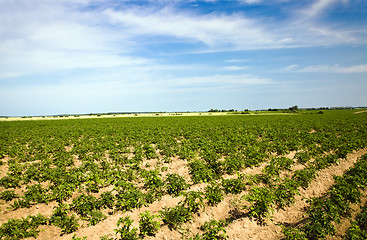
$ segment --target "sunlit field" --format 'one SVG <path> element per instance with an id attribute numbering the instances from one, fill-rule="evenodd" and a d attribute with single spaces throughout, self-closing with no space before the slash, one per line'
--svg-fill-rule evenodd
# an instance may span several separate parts
<path id="1" fill-rule="evenodd" d="M 360 110 L 325 110 L 266 114 L 261 112 L 215 113 L 157 113 L 101 116 L 36 117 L 24 119 L 3 119 L 0 124 L 0 239 L 225 239 L 322 239 L 326 237 L 334 239 L 362 239 L 366 237 L 367 135 L 367 113 Z"/>

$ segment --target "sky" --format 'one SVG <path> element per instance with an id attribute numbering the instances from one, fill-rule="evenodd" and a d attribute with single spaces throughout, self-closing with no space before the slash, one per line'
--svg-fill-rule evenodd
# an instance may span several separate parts
<path id="1" fill-rule="evenodd" d="M 61 114 L 116 112 L 193 111 L 206 111 L 210 109 L 251 109 L 286 108 L 296 105 L 301 107 L 367 106 L 367 0 L 187 0 L 118 0 L 0 0 L 0 116 L 27 116 Z"/>

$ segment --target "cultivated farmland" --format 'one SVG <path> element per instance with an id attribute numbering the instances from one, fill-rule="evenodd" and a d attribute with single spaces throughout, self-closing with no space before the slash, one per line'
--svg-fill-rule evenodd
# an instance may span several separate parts
<path id="1" fill-rule="evenodd" d="M 357 110 L 330 110 L 322 113 L 307 111 L 284 115 L 241 115 L 109 118 L 0 122 L 0 239 L 204 239 L 343 239 L 363 239 L 367 237 L 366 216 L 367 158 L 367 113 L 353 114 Z"/>

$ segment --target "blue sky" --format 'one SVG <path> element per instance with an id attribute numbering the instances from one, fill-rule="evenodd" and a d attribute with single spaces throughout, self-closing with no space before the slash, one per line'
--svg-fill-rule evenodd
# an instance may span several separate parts
<path id="1" fill-rule="evenodd" d="M 0 115 L 45 115 L 50 114 L 131 111 L 194 111 L 216 109 L 251 109 L 286 108 L 295 105 L 302 107 L 339 106 L 367 106 L 367 0 L 206 0 L 202 1 L 188 0 L 103 1 L 99 0 L 12 0 L 0 0 Z"/>

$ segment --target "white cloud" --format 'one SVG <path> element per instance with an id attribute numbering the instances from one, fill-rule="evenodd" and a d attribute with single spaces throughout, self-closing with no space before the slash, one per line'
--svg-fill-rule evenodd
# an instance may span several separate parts
<path id="1" fill-rule="evenodd" d="M 229 63 L 236 63 L 247 62 L 250 60 L 246 59 L 241 59 L 236 58 L 232 59 L 229 59 L 224 61 L 224 62 Z"/>
<path id="2" fill-rule="evenodd" d="M 341 73 L 367 73 L 367 64 L 363 65 L 359 65 L 344 67 L 346 66 L 332 65 L 320 65 L 310 66 L 303 69 L 302 72 L 322 72 Z"/>
<path id="3" fill-rule="evenodd" d="M 334 4 L 341 2 L 347 3 L 350 0 L 316 0 L 310 7 L 302 11 L 305 14 L 310 17 L 317 17 L 329 7 Z"/>
<path id="4" fill-rule="evenodd" d="M 170 8 L 164 8 L 157 11 L 144 10 L 138 9 L 123 10 L 119 11 L 113 9 L 109 9 L 104 12 L 110 19 L 110 21 L 121 26 L 122 29 L 130 34 L 140 36 L 159 35 L 175 37 L 177 39 L 188 42 L 188 41 L 201 42 L 213 48 L 227 46 L 231 48 L 237 48 L 248 49 L 270 47 L 268 48 L 284 46 L 290 42 L 284 42 L 285 37 L 274 34 L 266 28 L 263 24 L 256 20 L 248 18 L 240 14 L 228 15 L 211 14 L 207 15 L 196 15 Z"/>
<path id="5" fill-rule="evenodd" d="M 262 0 L 238 0 L 241 2 L 247 4 L 257 4 L 262 2 Z"/>
<path id="6" fill-rule="evenodd" d="M 214 75 L 198 77 L 182 78 L 177 78 L 169 80 L 168 86 L 176 88 L 184 87 L 183 88 L 203 89 L 207 90 L 212 88 L 229 89 L 234 91 L 243 87 L 254 85 L 263 85 L 274 84 L 274 82 L 269 79 L 243 74 L 237 75 L 226 74 L 222 75 Z"/>
<path id="7" fill-rule="evenodd" d="M 350 66 L 339 66 L 338 64 L 334 65 L 316 65 L 308 66 L 303 68 L 299 68 L 299 66 L 295 64 L 287 67 L 283 70 L 297 72 L 318 73 L 316 72 L 323 73 L 321 72 L 330 73 L 341 73 L 345 74 L 358 73 L 367 73 L 367 64 L 358 65 Z"/>
<path id="8" fill-rule="evenodd" d="M 226 67 L 222 67 L 221 70 L 228 71 L 236 71 L 248 69 L 248 67 L 240 66 L 224 66 Z"/>
<path id="9" fill-rule="evenodd" d="M 259 17 L 257 18 L 250 18 L 242 14 L 223 14 L 213 13 L 204 15 L 200 15 L 176 9 L 172 6 L 158 9 L 146 8 L 131 8 L 127 10 L 121 10 L 109 9 L 103 12 L 110 22 L 118 27 L 132 38 L 155 36 L 161 36 L 172 37 L 176 41 L 180 41 L 186 43 L 202 43 L 209 47 L 197 52 L 225 51 L 238 50 L 284 48 L 339 45 L 337 44 L 363 44 L 367 42 L 366 39 L 367 28 L 362 26 L 350 27 L 341 26 L 318 22 L 307 16 L 318 13 L 331 4 L 340 0 L 322 0 L 316 2 L 302 14 L 297 11 L 293 11 L 294 15 L 286 21 L 279 22 Z"/>
<path id="10" fill-rule="evenodd" d="M 283 70 L 291 71 L 289 70 L 293 70 L 299 67 L 298 66 L 297 64 L 293 64 L 288 66 Z"/>

